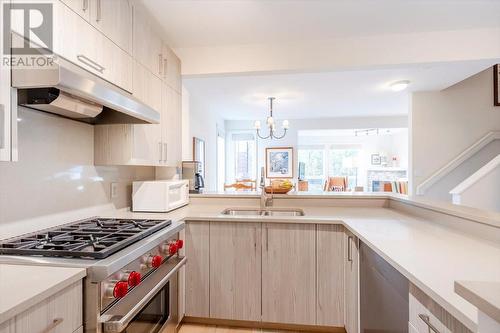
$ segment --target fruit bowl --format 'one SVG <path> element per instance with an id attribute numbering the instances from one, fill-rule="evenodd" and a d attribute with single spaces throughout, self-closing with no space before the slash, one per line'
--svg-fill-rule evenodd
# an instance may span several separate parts
<path id="1" fill-rule="evenodd" d="M 274 188 L 271 186 L 266 186 L 265 188 L 265 192 L 269 194 L 286 194 L 293 189 L 293 187 L 287 188 Z"/>

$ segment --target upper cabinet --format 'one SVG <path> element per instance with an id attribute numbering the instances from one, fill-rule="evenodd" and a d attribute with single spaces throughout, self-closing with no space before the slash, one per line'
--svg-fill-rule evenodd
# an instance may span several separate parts
<path id="1" fill-rule="evenodd" d="M 150 17 L 140 8 L 134 5 L 133 14 L 133 55 L 136 61 L 137 61 L 148 69 L 152 73 L 159 78 L 163 78 L 163 70 L 162 41 L 151 23 Z"/>
<path id="2" fill-rule="evenodd" d="M 102 33 L 122 49 L 129 54 L 132 54 L 132 7 L 128 0 L 86 0 L 90 2 L 90 23 Z"/>
<path id="3" fill-rule="evenodd" d="M 163 69 L 162 71 L 163 75 L 163 79 L 172 89 L 178 93 L 181 93 L 182 88 L 181 73 L 181 61 L 168 45 L 164 44 L 162 49 L 163 63 Z"/>
<path id="4" fill-rule="evenodd" d="M 90 22 L 90 0 L 61 0 L 62 2 L 88 22 Z"/>

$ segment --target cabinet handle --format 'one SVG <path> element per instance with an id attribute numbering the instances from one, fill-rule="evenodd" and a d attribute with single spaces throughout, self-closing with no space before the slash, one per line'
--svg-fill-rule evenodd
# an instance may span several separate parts
<path id="1" fill-rule="evenodd" d="M 168 159 L 167 156 L 168 149 L 167 148 L 167 143 L 163 143 L 164 153 L 164 160 L 166 163 Z"/>
<path id="2" fill-rule="evenodd" d="M 163 72 L 162 69 L 162 54 L 158 54 L 158 72 L 161 77 Z"/>
<path id="3" fill-rule="evenodd" d="M 102 21 L 101 20 L 102 16 L 101 9 L 101 0 L 97 0 L 97 5 L 96 22 Z"/>
<path id="4" fill-rule="evenodd" d="M 166 59 L 164 59 L 163 69 L 164 68 L 163 74 L 163 78 L 165 79 L 167 78 L 168 60 Z"/>
<path id="5" fill-rule="evenodd" d="M 6 134 L 8 134 L 4 132 L 4 128 L 0 128 L 1 134 L 2 132 L 2 137 L 0 137 L 0 148 L 5 148 L 6 144 Z M 4 122 L 5 112 L 5 108 L 4 104 L 0 104 L 0 120 L 1 118 L 3 123 Z"/>
<path id="6" fill-rule="evenodd" d="M 266 251 L 268 251 L 268 228 L 266 225 L 265 229 L 266 231 L 265 235 L 266 234 L 265 238 L 266 244 Z"/>
<path id="7" fill-rule="evenodd" d="M 103 73 L 105 69 L 106 68 L 102 66 L 96 62 L 92 60 L 84 55 L 77 55 L 77 59 L 84 64 L 101 73 Z"/>
<path id="8" fill-rule="evenodd" d="M 63 318 L 57 318 L 53 320 L 54 321 L 42 331 L 39 333 L 48 333 L 55 329 L 55 328 L 63 322 Z"/>
<path id="9" fill-rule="evenodd" d="M 89 0 L 83 0 L 82 9 L 84 12 L 87 11 L 88 7 Z"/>
<path id="10" fill-rule="evenodd" d="M 348 236 L 348 240 L 347 249 L 348 252 L 347 259 L 350 263 L 351 262 L 353 261 L 352 256 L 352 242 L 353 238 L 352 236 Z"/>
<path id="11" fill-rule="evenodd" d="M 429 330 L 429 332 L 431 331 L 435 333 L 440 333 L 438 329 L 430 322 L 430 318 L 428 315 L 424 314 L 418 314 L 419 318 L 428 326 Z"/>
<path id="12" fill-rule="evenodd" d="M 163 147 L 162 142 L 159 142 L 159 161 L 160 163 L 163 162 Z"/>

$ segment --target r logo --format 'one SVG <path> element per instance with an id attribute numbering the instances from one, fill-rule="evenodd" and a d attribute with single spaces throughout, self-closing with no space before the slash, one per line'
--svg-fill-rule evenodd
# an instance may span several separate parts
<path id="1" fill-rule="evenodd" d="M 3 7 L 4 54 L 21 55 L 47 53 L 51 53 L 53 45 L 53 12 L 51 3 L 24 3 L 14 2 L 10 4 L 4 2 Z M 14 32 L 22 37 L 22 42 L 11 45 L 10 32 Z"/>

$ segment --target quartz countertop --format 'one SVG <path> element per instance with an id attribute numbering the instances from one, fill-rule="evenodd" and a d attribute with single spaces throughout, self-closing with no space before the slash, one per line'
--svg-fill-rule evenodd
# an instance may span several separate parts
<path id="1" fill-rule="evenodd" d="M 493 282 L 477 281 L 455 281 L 455 289 L 456 293 L 478 308 L 479 310 L 498 322 L 500 323 L 500 281 Z"/>
<path id="2" fill-rule="evenodd" d="M 477 331 L 478 313 L 477 307 L 455 293 L 454 284 L 456 280 L 486 280 L 500 283 L 500 244 L 493 243 L 444 226 L 421 217 L 416 217 L 388 207 L 343 207 L 324 205 L 316 207 L 310 204 L 303 207 L 306 215 L 294 217 L 272 216 L 229 216 L 221 214 L 223 209 L 230 207 L 228 202 L 234 204 L 235 200 L 227 200 L 225 196 L 210 195 L 207 200 L 195 200 L 189 205 L 169 213 L 138 213 L 125 210 L 112 210 L 102 211 L 99 215 L 105 217 L 130 218 L 160 218 L 190 221 L 266 222 L 285 223 L 317 223 L 342 224 L 405 276 L 412 283 L 421 289 L 472 331 Z M 245 206 L 258 206 L 257 195 L 252 193 L 251 197 L 239 196 L 230 196 Z M 206 194 L 195 198 L 207 198 Z M 15 230 L 21 233 L 20 227 Z M 298 203 L 292 204 L 301 207 Z"/>
<path id="3" fill-rule="evenodd" d="M 14 317 L 20 313 L 60 291 L 72 284 L 85 277 L 86 273 L 85 269 L 39 266 L 16 265 L 0 264 L 0 305 L 0 324 L 5 321 Z"/>

